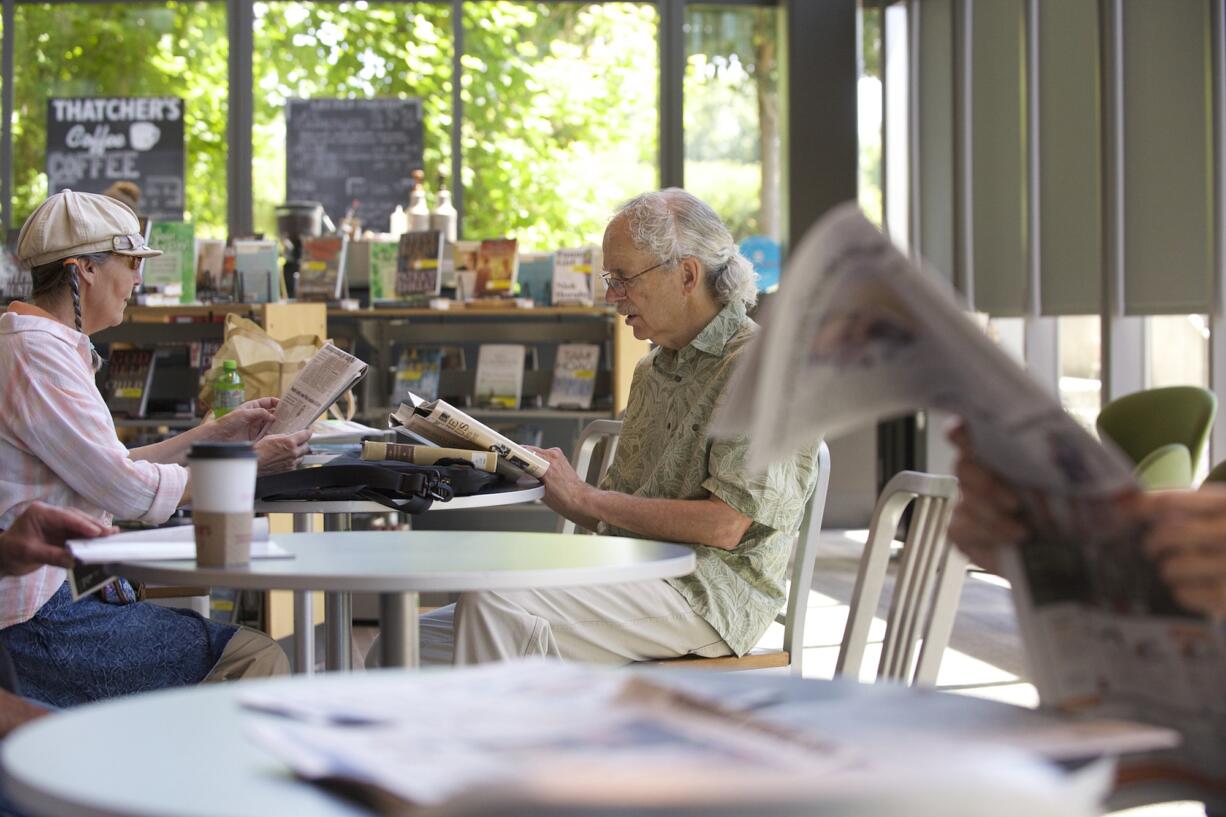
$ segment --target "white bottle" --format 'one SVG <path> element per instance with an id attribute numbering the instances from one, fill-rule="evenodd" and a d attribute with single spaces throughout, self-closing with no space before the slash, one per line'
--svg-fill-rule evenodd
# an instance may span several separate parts
<path id="1" fill-rule="evenodd" d="M 420 170 L 415 170 L 412 175 L 415 183 L 410 195 L 410 205 L 408 211 L 408 226 L 410 231 L 426 231 L 430 229 L 430 214 L 423 183 L 424 173 Z"/>
<path id="2" fill-rule="evenodd" d="M 429 229 L 442 232 L 446 242 L 455 243 L 457 236 L 457 212 L 451 201 L 450 191 L 440 184 L 436 207 L 430 214 Z"/>
<path id="3" fill-rule="evenodd" d="M 390 217 L 389 231 L 393 237 L 398 238 L 408 230 L 409 218 L 402 205 L 397 205 Z"/>

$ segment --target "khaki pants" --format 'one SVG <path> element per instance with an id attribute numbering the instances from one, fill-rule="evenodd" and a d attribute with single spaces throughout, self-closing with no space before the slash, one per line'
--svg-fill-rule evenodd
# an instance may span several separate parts
<path id="1" fill-rule="evenodd" d="M 463 593 L 458 603 L 429 613 L 420 619 L 422 664 L 452 663 L 462 665 L 533 656 L 547 656 L 588 663 L 620 664 L 692 654 L 708 657 L 730 656 L 731 650 L 709 623 L 693 611 L 681 594 L 662 579 L 638 583 L 565 589 Z M 377 645 L 370 654 L 377 655 Z"/>
<path id="2" fill-rule="evenodd" d="M 256 678 L 285 675 L 289 674 L 289 661 L 283 650 L 265 634 L 256 630 L 240 627 L 227 644 L 220 658 L 201 683 L 212 683 L 245 678 Z"/>

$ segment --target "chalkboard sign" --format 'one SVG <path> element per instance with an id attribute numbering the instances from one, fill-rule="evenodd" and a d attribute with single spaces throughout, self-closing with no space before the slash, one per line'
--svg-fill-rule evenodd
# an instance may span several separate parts
<path id="1" fill-rule="evenodd" d="M 112 98 L 54 98 L 48 100 L 46 170 L 51 194 L 67 189 L 85 192 L 102 193 L 116 181 L 125 180 L 133 182 L 141 188 L 140 212 L 156 220 L 182 221 L 184 206 L 184 100 L 172 97 L 116 97 Z"/>
<path id="2" fill-rule="evenodd" d="M 398 203 L 407 207 L 412 171 L 423 167 L 423 128 L 421 99 L 288 99 L 286 111 L 287 200 L 312 200 L 321 202 L 331 219 L 338 224 L 354 200 L 359 201 L 357 216 L 364 228 L 387 232 L 391 214 Z"/>

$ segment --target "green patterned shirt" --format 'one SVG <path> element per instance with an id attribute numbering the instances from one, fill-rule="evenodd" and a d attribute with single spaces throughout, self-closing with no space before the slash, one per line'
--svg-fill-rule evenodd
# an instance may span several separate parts
<path id="1" fill-rule="evenodd" d="M 669 580 L 698 614 L 708 621 L 738 656 L 754 647 L 786 600 L 784 581 L 791 546 L 816 479 L 818 448 L 816 444 L 756 475 L 746 467 L 748 438 L 712 439 L 708 432 L 715 408 L 742 349 L 758 328 L 739 302 L 725 306 L 691 343 L 678 351 L 657 347 L 637 363 L 616 455 L 601 487 L 639 497 L 694 500 L 716 496 L 753 520 L 739 544 L 732 551 L 696 544 L 697 568 L 691 575 Z M 601 523 L 598 532 L 631 537 L 638 534 Z"/>

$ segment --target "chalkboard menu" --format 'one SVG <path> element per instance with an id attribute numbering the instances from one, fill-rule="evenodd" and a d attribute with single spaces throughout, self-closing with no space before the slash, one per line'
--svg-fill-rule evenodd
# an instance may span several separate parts
<path id="1" fill-rule="evenodd" d="M 391 213 L 398 203 L 407 207 L 412 171 L 423 167 L 423 128 L 421 99 L 288 99 L 286 111 L 287 200 L 319 200 L 334 222 L 339 222 L 354 201 L 358 202 L 357 216 L 364 228 L 387 232 Z"/>
<path id="2" fill-rule="evenodd" d="M 182 221 L 184 206 L 184 100 L 172 97 L 116 97 L 112 98 L 54 98 L 48 100 L 46 167 L 50 194 L 66 189 L 100 194 L 118 180 L 132 181 L 141 188 L 140 212 L 156 220 Z"/>

